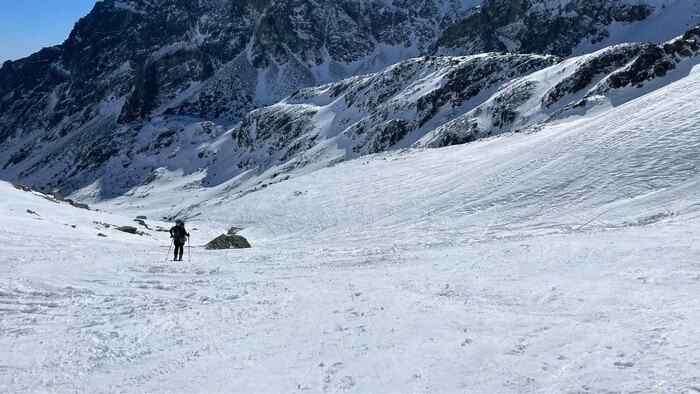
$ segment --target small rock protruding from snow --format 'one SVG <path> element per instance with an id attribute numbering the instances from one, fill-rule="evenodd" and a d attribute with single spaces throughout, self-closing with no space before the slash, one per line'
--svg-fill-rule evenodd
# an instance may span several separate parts
<path id="1" fill-rule="evenodd" d="M 117 230 L 128 233 L 133 234 L 137 234 L 141 235 L 144 233 L 139 233 L 137 228 L 132 226 L 120 226 L 122 227 L 117 227 Z"/>

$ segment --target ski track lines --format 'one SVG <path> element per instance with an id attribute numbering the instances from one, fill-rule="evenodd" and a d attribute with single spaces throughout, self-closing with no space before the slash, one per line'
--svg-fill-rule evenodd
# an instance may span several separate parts
<path id="1" fill-rule="evenodd" d="M 251 235 L 275 242 L 329 243 L 340 237 L 369 242 L 389 233 L 395 242 L 415 242 L 416 237 L 440 243 L 469 242 L 495 237 L 566 232 L 580 229 L 617 227 L 650 223 L 680 214 L 688 216 L 697 212 L 700 174 L 700 109 L 695 98 L 694 86 L 700 79 L 698 71 L 681 81 L 597 116 L 555 125 L 536 133 L 508 135 L 467 145 L 438 150 L 395 152 L 360 159 L 271 186 L 267 190 L 244 197 L 225 206 L 233 222 L 251 223 Z M 264 218 L 265 226 L 252 226 L 260 217 Z M 203 218 L 219 219 L 205 212 Z"/>

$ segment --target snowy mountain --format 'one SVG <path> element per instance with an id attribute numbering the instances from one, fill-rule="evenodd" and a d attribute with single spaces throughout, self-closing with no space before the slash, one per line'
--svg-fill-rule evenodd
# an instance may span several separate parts
<path id="1" fill-rule="evenodd" d="M 616 106 L 601 106 L 581 117 L 572 116 L 527 133 L 511 133 L 452 147 L 384 152 L 341 163 L 235 198 L 222 185 L 206 190 L 185 188 L 186 176 L 155 180 L 149 197 L 125 196 L 94 206 L 116 214 L 78 209 L 44 195 L 22 192 L 0 181 L 1 246 L 0 273 L 0 391 L 235 392 L 693 392 L 700 384 L 696 373 L 700 312 L 698 261 L 700 257 L 700 90 L 700 66 L 689 66 L 685 76 L 669 74 L 665 86 Z M 169 262 L 168 235 L 156 229 L 167 224 L 152 220 L 182 209 L 192 236 L 191 261 Z M 241 226 L 253 249 L 208 252 L 200 246 L 231 226 Z M 146 235 L 127 234 L 106 226 L 132 224 L 136 215 L 148 215 Z M 181 187 L 176 194 L 166 187 L 171 181 Z"/>
<path id="2" fill-rule="evenodd" d="M 471 54 L 493 51 L 504 51 L 524 53 L 545 53 L 565 57 L 593 52 L 608 46 L 626 42 L 649 41 L 658 43 L 669 40 L 700 23 L 700 4 L 695 0 L 650 0 L 628 1 L 586 0 L 485 0 L 481 6 L 476 8 L 467 15 L 445 29 L 431 49 L 431 53 L 440 55 Z"/>
<path id="3" fill-rule="evenodd" d="M 417 142 L 414 146 L 435 147 L 467 142 L 480 138 L 510 131 L 517 131 L 574 116 L 583 116 L 600 108 L 614 107 L 643 96 L 656 89 L 688 75 L 691 69 L 700 62 L 700 27 L 696 27 L 678 38 L 661 45 L 648 43 L 640 44 L 623 44 L 604 49 L 592 54 L 568 59 L 558 64 L 514 81 L 478 106 L 448 123 L 441 125 Z"/>
<path id="4" fill-rule="evenodd" d="M 381 72 L 318 87 L 303 89 L 277 104 L 252 112 L 230 132 L 232 139 L 218 151 L 201 182 L 203 188 L 227 184 L 227 192 L 240 195 L 313 170 L 368 154 L 408 147 L 438 147 L 463 143 L 506 132 L 519 131 L 617 106 L 640 97 L 687 75 L 700 60 L 700 28 L 696 28 L 669 42 L 660 45 L 649 43 L 621 44 L 591 54 L 562 60 L 549 56 L 498 54 L 485 54 L 466 57 L 423 57 L 404 61 Z"/>
<path id="5" fill-rule="evenodd" d="M 18 61 L 5 63 L 0 70 L 0 177 L 47 189 L 59 188 L 65 195 L 78 191 L 95 199 L 116 197 L 159 176 L 164 171 L 181 171 L 184 176 L 206 171 L 219 151 L 226 148 L 214 165 L 221 167 L 257 168 L 257 173 L 273 166 L 270 158 L 227 165 L 224 158 L 244 157 L 257 160 L 262 151 L 252 145 L 263 146 L 276 130 L 264 130 L 261 141 L 239 142 L 241 151 L 233 151 L 226 132 L 255 109 L 273 104 L 303 88 L 379 71 L 400 61 L 422 54 L 470 54 L 477 50 L 503 50 L 502 45 L 464 46 L 464 42 L 476 43 L 493 33 L 507 50 L 545 54 L 581 53 L 605 44 L 641 39 L 659 42 L 683 32 L 697 17 L 697 5 L 690 0 L 601 1 L 589 7 L 588 2 L 538 1 L 518 3 L 498 1 L 454 0 L 357 1 L 351 0 L 318 3 L 306 0 L 264 1 L 203 0 L 191 1 L 105 0 L 97 3 L 92 13 L 79 21 L 65 43 Z M 398 137 L 410 130 L 416 136 L 461 114 L 462 108 L 453 108 L 454 115 L 439 114 L 419 131 L 377 114 L 367 126 L 374 129 L 360 138 L 370 138 L 366 143 L 354 142 L 352 154 L 372 152 L 396 145 Z M 218 170 L 207 175 L 207 185 L 219 184 L 223 173 L 235 175 L 236 171 Z M 485 31 L 476 21 L 485 19 L 498 31 Z M 549 37 L 541 47 L 531 44 L 532 37 Z M 555 26 L 545 35 L 542 26 Z M 276 146 L 270 152 L 293 148 Z M 309 117 L 304 111 L 292 117 Z M 492 76 L 492 84 L 504 75 Z M 562 48 L 550 42 L 566 43 Z M 495 74 L 503 70 L 495 64 Z M 291 138 L 277 138 L 277 143 Z"/>
<path id="6" fill-rule="evenodd" d="M 434 41 L 441 27 L 470 6 L 470 1 L 443 0 L 398 2 L 384 1 L 363 2 L 352 0 L 318 3 L 302 0 L 272 1 L 135 1 L 107 0 L 97 3 L 91 13 L 79 21 L 64 44 L 44 50 L 20 61 L 6 62 L 0 70 L 0 142 L 3 155 L 3 177 L 45 187 L 60 186 L 67 191 L 72 191 L 95 179 L 108 159 L 132 155 L 139 149 L 132 149 L 153 127 L 172 134 L 183 128 L 197 128 L 200 121 L 216 121 L 225 126 L 258 107 L 272 104 L 300 88 L 337 80 L 352 75 L 379 70 L 398 61 L 418 54 Z M 49 166 L 51 174 L 39 174 Z"/>
<path id="7" fill-rule="evenodd" d="M 235 143 L 228 151 L 221 151 L 210 168 L 210 175 L 203 181 L 206 186 L 220 184 L 243 173 L 249 175 L 272 171 L 279 174 L 286 174 L 300 167 L 325 165 L 410 144 L 442 122 L 466 111 L 496 92 L 504 82 L 533 72 L 557 62 L 553 57 L 527 55 L 488 54 L 469 57 L 426 57 L 407 60 L 378 73 L 346 80 L 333 84 L 301 90 L 282 102 L 250 113 L 231 133 Z"/>

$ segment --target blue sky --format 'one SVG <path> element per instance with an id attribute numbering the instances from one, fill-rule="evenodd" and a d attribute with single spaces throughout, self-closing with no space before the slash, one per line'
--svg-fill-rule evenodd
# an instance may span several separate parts
<path id="1" fill-rule="evenodd" d="M 88 14 L 98 0 L 0 0 L 0 64 L 7 60 L 14 60 L 25 57 L 45 47 L 61 44 L 68 36 L 74 25 L 80 18 Z"/>

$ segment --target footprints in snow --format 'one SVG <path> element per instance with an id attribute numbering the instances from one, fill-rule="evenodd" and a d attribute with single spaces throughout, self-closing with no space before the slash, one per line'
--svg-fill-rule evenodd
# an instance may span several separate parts
<path id="1" fill-rule="evenodd" d="M 207 269 L 190 267 L 186 267 L 170 265 L 155 265 L 151 266 L 133 266 L 128 268 L 129 271 L 138 273 L 151 274 L 161 274 L 171 276 L 179 276 L 191 274 L 198 275 L 215 275 L 221 273 L 221 268 L 217 267 L 218 268 Z"/>
<path id="2" fill-rule="evenodd" d="M 323 390 L 326 391 L 334 389 L 339 390 L 345 390 L 349 389 L 355 385 L 355 382 L 352 376 L 343 376 L 339 378 L 336 376 L 343 371 L 344 364 L 339 362 L 334 364 L 327 368 L 323 374 Z M 323 367 L 326 365 L 322 362 L 319 366 Z"/>
<path id="3" fill-rule="evenodd" d="M 375 317 L 385 312 L 385 307 L 381 306 L 361 305 L 370 300 L 360 292 L 351 283 L 347 288 L 352 306 L 342 309 L 333 309 L 331 320 L 333 327 L 323 330 L 323 334 L 332 338 L 327 339 L 350 351 L 359 359 L 372 351 L 371 344 L 376 341 L 377 330 L 388 329 L 384 326 L 375 327 L 378 323 Z M 350 390 L 357 385 L 356 377 L 346 371 L 347 367 L 343 362 L 338 362 L 328 365 L 322 361 L 318 366 L 324 369 L 321 378 L 321 387 L 324 392 Z M 299 385 L 298 390 L 309 390 L 308 386 Z"/>
<path id="4" fill-rule="evenodd" d="M 355 380 L 352 376 L 343 374 L 344 364 L 340 362 L 336 362 L 329 366 L 327 366 L 325 362 L 321 362 L 317 367 L 326 369 L 322 372 L 321 381 L 322 385 L 321 385 L 323 392 L 333 391 L 347 390 L 355 386 Z M 308 391 L 313 389 L 308 385 L 303 385 L 300 383 L 296 386 L 297 390 Z"/>

